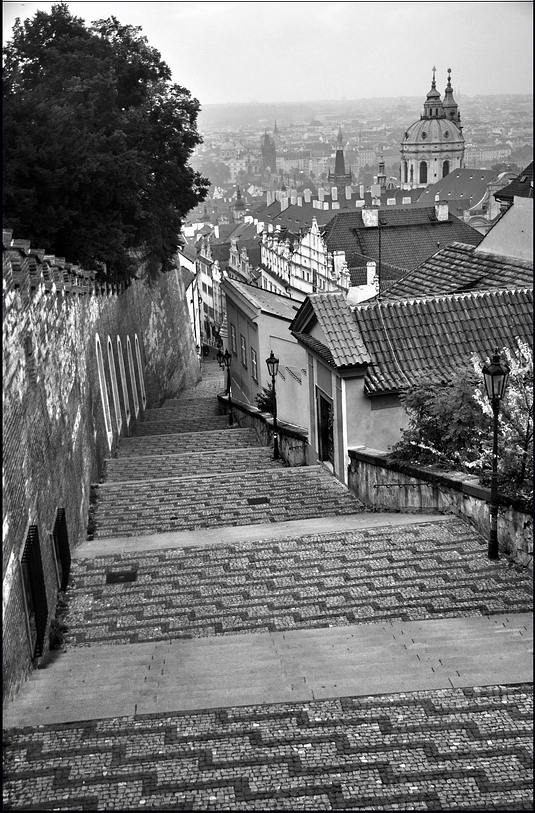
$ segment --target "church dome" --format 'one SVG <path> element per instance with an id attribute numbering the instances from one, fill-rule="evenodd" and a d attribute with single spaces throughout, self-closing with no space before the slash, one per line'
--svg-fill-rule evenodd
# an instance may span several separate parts
<path id="1" fill-rule="evenodd" d="M 433 118 L 431 119 L 421 119 L 410 126 L 406 132 L 402 141 L 402 145 L 418 145 L 422 146 L 438 144 L 442 145 L 453 144 L 461 138 L 458 128 L 452 122 L 445 118 Z"/>
<path id="2" fill-rule="evenodd" d="M 225 142 L 224 142 L 221 148 L 223 152 L 224 151 L 226 152 L 228 151 L 232 151 L 236 148 L 235 147 L 233 143 L 229 141 Z"/>

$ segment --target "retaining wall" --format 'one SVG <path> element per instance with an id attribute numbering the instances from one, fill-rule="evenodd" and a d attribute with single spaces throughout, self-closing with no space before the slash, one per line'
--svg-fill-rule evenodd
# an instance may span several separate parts
<path id="1" fill-rule="evenodd" d="M 278 420 L 279 451 L 281 459 L 290 467 L 298 467 L 310 464 L 309 455 L 308 433 L 304 429 Z M 270 414 L 262 412 L 257 408 L 232 399 L 233 425 L 254 429 L 261 445 L 268 446 L 273 446 L 273 418 Z M 219 414 L 228 414 L 228 396 L 220 394 L 218 398 L 219 404 Z"/>
<path id="2" fill-rule="evenodd" d="M 365 505 L 378 511 L 415 512 L 453 514 L 467 520 L 483 537 L 488 538 L 490 529 L 490 490 L 479 485 L 478 478 L 458 472 L 447 472 L 402 464 L 388 464 L 386 452 L 363 447 L 349 450 L 348 487 Z M 499 495 L 498 534 L 500 551 L 519 564 L 533 571 L 533 516 L 509 499 Z"/>

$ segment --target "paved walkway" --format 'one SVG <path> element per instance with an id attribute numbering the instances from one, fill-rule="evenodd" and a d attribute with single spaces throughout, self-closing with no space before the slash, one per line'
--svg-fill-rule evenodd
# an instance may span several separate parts
<path id="1" fill-rule="evenodd" d="M 291 470 L 273 462 L 249 429 L 222 428 L 214 398 L 223 381 L 217 364 L 204 365 L 204 380 L 190 392 L 150 412 L 133 437 L 121 441 L 118 459 L 109 462 L 95 509 L 96 533 L 75 552 L 68 595 L 66 648 L 33 674 L 4 716 L 4 806 L 8 809 L 112 809 L 203 810 L 304 809 L 515 810 L 532 809 L 532 659 L 531 578 L 503 560 L 488 562 L 485 542 L 456 518 L 369 513 L 321 468 Z M 228 499 L 214 499 L 223 477 Z M 214 476 L 206 477 L 205 462 L 214 459 Z M 288 488 L 297 507 L 292 516 Z"/>

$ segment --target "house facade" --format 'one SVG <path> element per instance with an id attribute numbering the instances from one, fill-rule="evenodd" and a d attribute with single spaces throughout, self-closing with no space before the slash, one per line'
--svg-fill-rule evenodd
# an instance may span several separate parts
<path id="1" fill-rule="evenodd" d="M 533 289 L 525 289 L 481 291 L 388 301 L 374 301 L 351 308 L 343 294 L 312 295 L 305 300 L 291 325 L 292 334 L 307 353 L 309 460 L 323 463 L 338 479 L 347 484 L 348 450 L 363 447 L 386 450 L 401 439 L 402 430 L 407 426 L 407 416 L 399 399 L 403 389 L 422 380 L 445 384 L 460 365 L 468 363 L 474 352 L 482 359 L 491 353 L 495 346 L 512 346 L 516 336 L 532 345 L 532 321 Z"/>
<path id="2" fill-rule="evenodd" d="M 308 430 L 306 405 L 308 396 L 306 380 L 306 354 L 289 331 L 290 324 L 300 304 L 297 300 L 281 296 L 235 280 L 226 278 L 221 286 L 226 300 L 227 326 L 227 347 L 232 356 L 231 371 L 231 390 L 233 398 L 251 406 L 256 406 L 255 396 L 266 386 L 271 383 L 267 368 L 266 361 L 272 350 L 279 361 L 279 372 L 276 380 L 277 408 L 279 420 Z"/>

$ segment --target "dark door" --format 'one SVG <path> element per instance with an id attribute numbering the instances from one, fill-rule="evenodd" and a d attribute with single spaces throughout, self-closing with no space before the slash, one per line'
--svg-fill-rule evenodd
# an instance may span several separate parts
<path id="1" fill-rule="evenodd" d="M 330 462 L 334 470 L 334 448 L 333 425 L 333 408 L 332 403 L 320 394 L 318 394 L 319 430 L 319 456 L 320 460 Z"/>

